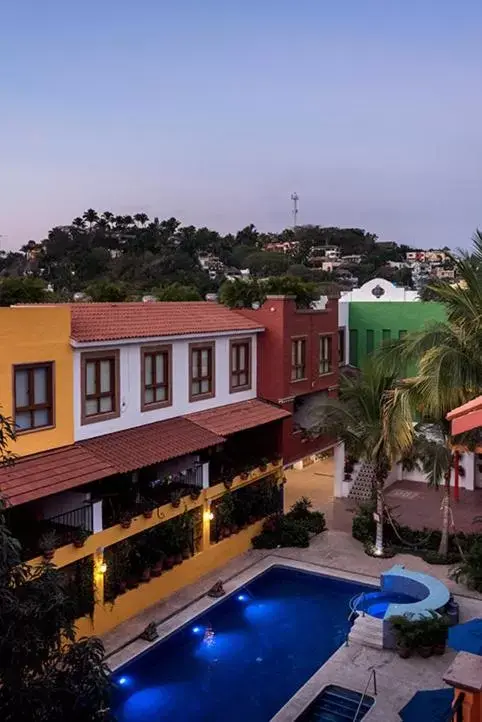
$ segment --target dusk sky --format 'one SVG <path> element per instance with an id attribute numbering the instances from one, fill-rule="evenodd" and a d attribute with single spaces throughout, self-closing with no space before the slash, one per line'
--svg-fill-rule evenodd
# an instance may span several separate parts
<path id="1" fill-rule="evenodd" d="M 363 227 L 383 238 L 423 246 L 467 246 L 476 227 L 482 223 L 482 0 L 159 0 L 5 0 L 0 15 L 0 248 L 16 248 L 31 238 L 39 241 L 52 226 L 65 224 L 89 207 L 125 214 L 139 211 L 228 232 L 253 222 L 260 230 L 279 230 L 291 223 L 291 193 L 296 190 L 300 197 L 299 223 Z"/>

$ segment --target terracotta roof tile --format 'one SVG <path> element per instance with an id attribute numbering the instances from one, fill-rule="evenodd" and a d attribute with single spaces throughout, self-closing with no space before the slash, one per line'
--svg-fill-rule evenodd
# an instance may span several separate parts
<path id="1" fill-rule="evenodd" d="M 115 467 L 117 473 L 124 473 L 210 447 L 223 442 L 224 438 L 205 428 L 202 428 L 183 417 L 179 417 L 169 420 L 145 425 L 90 439 L 78 443 L 85 449 L 106 463 Z"/>
<path id="2" fill-rule="evenodd" d="M 191 421 L 214 433 L 225 436 L 290 416 L 290 412 L 269 403 L 256 399 L 194 413 L 186 417 Z"/>
<path id="3" fill-rule="evenodd" d="M 71 337 L 78 342 L 88 342 L 135 338 L 159 337 L 202 333 L 207 334 L 218 332 L 263 330 L 260 324 L 216 303 L 208 302 L 137 302 L 133 303 L 80 303 L 71 305 L 72 320 Z"/>
<path id="4" fill-rule="evenodd" d="M 482 396 L 480 396 L 449 412 L 446 417 L 451 423 L 451 433 L 455 435 L 467 432 L 482 427 Z"/>
<path id="5" fill-rule="evenodd" d="M 117 474 L 130 471 L 204 449 L 225 441 L 222 437 L 181 417 L 102 436 L 50 451 L 18 459 L 14 465 L 0 468 L 0 490 L 13 506 L 21 504 Z"/>

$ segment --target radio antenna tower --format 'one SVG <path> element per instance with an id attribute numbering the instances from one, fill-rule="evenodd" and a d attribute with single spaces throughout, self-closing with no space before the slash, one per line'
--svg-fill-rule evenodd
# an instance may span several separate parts
<path id="1" fill-rule="evenodd" d="M 293 218 L 293 227 L 295 230 L 297 226 L 298 208 L 298 204 L 299 198 L 298 194 L 295 192 L 291 194 L 291 199 L 293 202 L 293 212 L 292 210 Z"/>

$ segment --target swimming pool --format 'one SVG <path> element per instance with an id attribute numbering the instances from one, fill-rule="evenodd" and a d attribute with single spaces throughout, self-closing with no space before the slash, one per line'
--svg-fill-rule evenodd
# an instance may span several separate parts
<path id="1" fill-rule="evenodd" d="M 371 591 L 373 587 L 307 572 L 276 566 L 257 577 L 247 585 L 115 672 L 114 710 L 119 722 L 156 722 L 174 719 L 178 722 L 246 722 L 268 722 L 276 713 L 332 654 L 345 641 L 349 626 L 350 599 L 358 592 Z"/>

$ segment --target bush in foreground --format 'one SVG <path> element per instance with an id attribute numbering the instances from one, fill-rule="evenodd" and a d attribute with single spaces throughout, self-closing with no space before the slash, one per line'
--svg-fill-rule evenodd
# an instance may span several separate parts
<path id="1" fill-rule="evenodd" d="M 307 497 L 303 497 L 294 504 L 286 515 L 275 515 L 266 520 L 261 533 L 252 539 L 253 547 L 259 549 L 264 548 L 271 549 L 279 547 L 296 547 L 305 548 L 309 546 L 310 536 L 323 532 L 326 528 L 324 515 L 320 512 L 311 511 L 312 502 Z"/>

